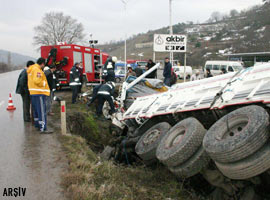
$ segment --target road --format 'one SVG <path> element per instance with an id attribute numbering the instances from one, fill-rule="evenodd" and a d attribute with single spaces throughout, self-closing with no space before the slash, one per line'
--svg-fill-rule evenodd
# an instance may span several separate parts
<path id="1" fill-rule="evenodd" d="M 20 71 L 8 72 L 0 75 L 0 155 L 0 199 L 11 199 L 44 200 L 48 199 L 53 200 L 59 200 L 64 199 L 62 188 L 60 186 L 61 179 L 60 176 L 65 167 L 65 157 L 57 138 L 56 134 L 46 135 L 42 135 L 34 129 L 30 123 L 24 123 L 22 116 L 22 105 L 20 95 L 15 94 L 15 90 L 18 76 Z M 25 196 L 16 198 L 12 197 L 3 197 L 6 188 L 19 188 L 17 187 L 26 188 Z M 8 97 L 9 93 L 12 93 L 13 101 L 17 109 L 13 112 L 8 112 L 6 109 L 8 101 Z"/>

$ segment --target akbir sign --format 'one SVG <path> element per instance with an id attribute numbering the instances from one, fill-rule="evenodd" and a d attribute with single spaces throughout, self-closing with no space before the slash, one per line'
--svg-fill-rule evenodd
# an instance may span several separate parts
<path id="1" fill-rule="evenodd" d="M 157 52 L 186 52 L 187 40 L 187 39 L 186 35 L 179 35 L 161 34 L 155 34 L 154 37 L 154 51 Z"/>

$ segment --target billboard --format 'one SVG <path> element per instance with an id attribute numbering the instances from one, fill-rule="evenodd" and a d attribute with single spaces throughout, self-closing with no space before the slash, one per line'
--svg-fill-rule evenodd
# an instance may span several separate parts
<path id="1" fill-rule="evenodd" d="M 186 52 L 187 40 L 187 39 L 186 35 L 179 35 L 161 34 L 155 34 L 154 37 L 154 51 L 157 52 Z"/>

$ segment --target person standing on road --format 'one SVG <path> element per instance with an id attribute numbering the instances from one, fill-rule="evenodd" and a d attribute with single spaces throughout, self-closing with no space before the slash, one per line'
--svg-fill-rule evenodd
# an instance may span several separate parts
<path id="1" fill-rule="evenodd" d="M 23 118 L 25 122 L 30 122 L 30 107 L 31 103 L 29 89 L 28 91 L 28 86 L 27 81 L 28 83 L 27 76 L 27 70 L 31 65 L 36 64 L 32 61 L 28 61 L 25 68 L 22 70 L 19 76 L 17 83 L 16 89 L 16 93 L 21 95 L 23 103 Z"/>
<path id="2" fill-rule="evenodd" d="M 56 67 L 57 66 L 53 65 L 49 67 L 46 66 L 43 71 L 44 71 L 44 72 L 46 76 L 47 80 L 50 90 L 50 96 L 46 97 L 46 107 L 47 115 L 53 115 L 53 113 L 51 111 L 51 105 L 53 98 L 54 91 L 56 90 L 56 78 L 54 74 L 55 69 L 56 71 Z"/>
<path id="3" fill-rule="evenodd" d="M 149 58 L 147 65 L 146 64 L 146 69 L 149 70 L 157 64 L 155 63 L 150 59 Z M 156 78 L 157 76 L 157 70 L 154 70 L 154 71 L 147 75 L 146 78 Z"/>
<path id="4" fill-rule="evenodd" d="M 200 72 L 201 71 L 197 70 L 196 69 L 195 74 L 192 75 L 190 81 L 192 81 L 201 80 L 200 73 Z"/>
<path id="5" fill-rule="evenodd" d="M 170 83 L 172 66 L 170 62 L 169 63 L 169 59 L 167 56 L 165 59 L 165 64 L 163 73 L 164 79 L 164 83 L 165 85 L 170 87 Z"/>
<path id="6" fill-rule="evenodd" d="M 48 130 L 47 128 L 47 124 L 46 103 L 46 96 L 50 96 L 50 89 L 45 75 L 43 71 L 42 70 L 45 66 L 45 59 L 41 57 L 37 60 L 37 64 L 32 65 L 27 69 L 28 79 L 28 88 L 30 93 L 32 105 L 33 107 L 33 111 L 35 126 L 42 133 L 52 133 L 52 130 Z"/>
<path id="7" fill-rule="evenodd" d="M 115 85 L 114 82 L 108 82 L 108 83 L 101 85 L 99 89 L 98 90 L 97 95 L 98 101 L 97 112 L 97 116 L 100 117 L 101 117 L 102 113 L 102 111 L 105 101 L 108 101 L 109 104 L 111 109 L 111 114 L 115 113 L 116 112 L 113 100 L 113 97 Z"/>
<path id="8" fill-rule="evenodd" d="M 79 64 L 79 68 L 78 68 L 80 75 L 80 81 L 81 85 L 79 85 L 78 89 L 78 93 L 81 93 L 81 89 L 83 85 L 83 64 L 81 61 Z"/>
<path id="9" fill-rule="evenodd" d="M 79 63 L 75 63 L 75 65 L 71 68 L 70 75 L 70 82 L 69 84 L 72 90 L 72 104 L 75 104 L 77 99 L 79 87 L 81 85 L 80 80 L 80 73 L 78 67 L 79 69 Z"/>

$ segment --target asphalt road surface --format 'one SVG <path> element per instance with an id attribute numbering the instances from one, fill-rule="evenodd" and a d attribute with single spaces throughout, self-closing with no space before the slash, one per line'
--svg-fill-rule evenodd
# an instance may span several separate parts
<path id="1" fill-rule="evenodd" d="M 0 156 L 0 199 L 8 199 L 47 200 L 60 200 L 65 199 L 60 184 L 60 176 L 65 167 L 65 157 L 60 144 L 57 139 L 56 134 L 46 135 L 42 135 L 34 129 L 30 123 L 23 123 L 21 95 L 15 94 L 15 90 L 18 76 L 20 71 L 11 72 L 0 74 Z M 13 101 L 15 105 L 16 109 L 13 113 L 6 110 L 8 102 L 8 97 L 9 93 L 12 93 Z M 24 197 L 22 188 L 25 188 L 25 195 Z M 16 193 L 14 188 L 17 188 Z M 17 194 L 16 198 L 13 196 Z"/>

